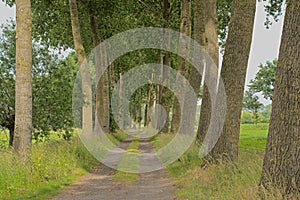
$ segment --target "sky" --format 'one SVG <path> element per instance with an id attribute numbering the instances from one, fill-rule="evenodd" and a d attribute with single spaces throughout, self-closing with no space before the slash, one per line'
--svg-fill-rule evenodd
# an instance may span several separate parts
<path id="1" fill-rule="evenodd" d="M 10 18 L 16 19 L 15 18 L 15 7 L 11 8 L 7 6 L 1 1 L 0 2 L 0 24 L 6 23 L 6 20 Z"/>
<path id="2" fill-rule="evenodd" d="M 256 12 L 254 29 L 252 42 L 250 56 L 249 60 L 246 80 L 246 84 L 248 84 L 250 80 L 254 78 L 258 70 L 258 66 L 262 63 L 263 65 L 267 61 L 271 61 L 278 58 L 281 38 L 282 31 L 283 25 L 283 16 L 280 17 L 279 21 L 275 23 L 267 30 L 264 24 L 266 15 L 264 9 L 263 4 L 258 2 Z M 266 101 L 260 94 L 260 100 L 265 104 L 270 103 L 270 101 Z"/>
<path id="3" fill-rule="evenodd" d="M 246 85 L 248 85 L 250 80 L 254 78 L 258 70 L 258 66 L 262 63 L 263 65 L 267 61 L 271 61 L 278 58 L 279 49 L 280 45 L 282 29 L 283 25 L 283 17 L 280 17 L 279 21 L 275 23 L 268 29 L 264 26 L 264 23 L 266 15 L 264 10 L 263 3 L 257 3 L 257 7 L 256 12 L 254 29 L 253 38 L 252 42 L 247 74 L 246 81 Z M 15 19 L 15 7 L 11 8 L 7 6 L 1 1 L 0 4 L 0 24 L 6 23 L 7 19 L 11 18 Z M 259 94 L 261 101 L 265 104 L 270 103 L 262 98 Z"/>

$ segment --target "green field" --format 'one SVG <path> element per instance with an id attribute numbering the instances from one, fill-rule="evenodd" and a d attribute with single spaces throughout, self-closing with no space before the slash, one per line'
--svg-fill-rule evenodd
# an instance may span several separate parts
<path id="1" fill-rule="evenodd" d="M 268 124 L 259 124 L 255 127 L 254 125 L 250 124 L 242 124 L 241 127 L 241 131 L 239 145 L 240 151 L 259 152 L 264 152 L 266 146 L 266 142 L 268 129 Z"/>

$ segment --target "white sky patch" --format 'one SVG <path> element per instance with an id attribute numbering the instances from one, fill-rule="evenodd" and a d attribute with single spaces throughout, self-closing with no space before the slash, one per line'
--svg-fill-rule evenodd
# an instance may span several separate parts
<path id="1" fill-rule="evenodd" d="M 15 20 L 16 17 L 15 6 L 14 6 L 11 8 L 3 3 L 4 2 L 0 1 L 0 24 L 4 24 L 5 23 L 11 18 Z"/>

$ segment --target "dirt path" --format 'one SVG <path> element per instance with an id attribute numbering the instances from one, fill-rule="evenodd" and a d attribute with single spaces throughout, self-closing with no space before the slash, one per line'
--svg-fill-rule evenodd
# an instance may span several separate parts
<path id="1" fill-rule="evenodd" d="M 51 200 L 172 200 L 176 199 L 174 195 L 175 186 L 171 182 L 170 178 L 168 176 L 166 169 L 162 169 L 157 171 L 146 173 L 139 174 L 138 180 L 133 183 L 123 183 L 117 182 L 113 180 L 114 170 L 101 164 L 97 167 L 90 173 L 83 177 L 75 184 L 71 185 L 64 190 L 61 194 Z M 153 152 L 152 144 L 145 140 L 141 140 L 139 144 L 139 152 L 148 153 Z M 119 147 L 126 150 L 131 140 L 126 140 L 128 141 L 123 142 Z M 144 158 L 140 158 L 140 162 L 148 162 Z"/>

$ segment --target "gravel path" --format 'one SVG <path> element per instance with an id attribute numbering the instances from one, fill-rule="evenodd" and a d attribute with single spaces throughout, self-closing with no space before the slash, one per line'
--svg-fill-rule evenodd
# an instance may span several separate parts
<path id="1" fill-rule="evenodd" d="M 152 172 L 139 174 L 139 176 L 136 182 L 130 184 L 117 182 L 113 180 L 114 170 L 105 166 L 101 164 L 90 173 L 84 176 L 76 183 L 67 187 L 62 193 L 51 199 L 54 200 L 172 200 L 176 199 L 174 195 L 175 187 L 168 176 L 166 169 L 163 169 Z M 152 145 L 146 140 L 142 140 L 139 144 L 139 152 L 148 153 L 153 151 Z M 126 150 L 131 140 L 126 140 L 128 141 L 123 142 L 119 147 Z M 147 162 L 144 158 L 140 158 L 140 162 Z"/>

